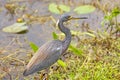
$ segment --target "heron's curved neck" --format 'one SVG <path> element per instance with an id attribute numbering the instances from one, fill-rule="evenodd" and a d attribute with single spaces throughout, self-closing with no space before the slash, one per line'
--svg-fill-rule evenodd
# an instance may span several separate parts
<path id="1" fill-rule="evenodd" d="M 65 39 L 61 42 L 63 42 L 63 46 L 64 50 L 62 51 L 65 51 L 68 47 L 71 41 L 71 33 L 69 29 L 65 27 L 64 28 L 63 21 L 61 19 L 58 24 L 59 29 L 65 34 Z"/>

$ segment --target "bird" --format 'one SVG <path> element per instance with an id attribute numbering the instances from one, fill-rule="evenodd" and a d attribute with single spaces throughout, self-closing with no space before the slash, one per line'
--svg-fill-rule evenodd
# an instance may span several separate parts
<path id="1" fill-rule="evenodd" d="M 23 73 L 24 76 L 27 76 L 39 71 L 46 69 L 55 63 L 68 48 L 70 44 L 71 40 L 71 33 L 69 28 L 68 30 L 68 28 L 64 26 L 64 22 L 66 22 L 73 19 L 87 19 L 87 17 L 84 17 L 76 18 L 66 14 L 65 14 L 63 15 L 62 15 L 58 21 L 58 26 L 61 32 L 63 32 L 65 34 L 65 38 L 62 40 L 55 40 L 49 41 L 41 46 L 38 50 L 33 56 L 27 65 Z"/>

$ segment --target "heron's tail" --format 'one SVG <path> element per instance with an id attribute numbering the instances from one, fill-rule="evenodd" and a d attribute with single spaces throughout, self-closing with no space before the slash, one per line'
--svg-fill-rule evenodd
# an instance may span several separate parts
<path id="1" fill-rule="evenodd" d="M 23 73 L 24 76 L 28 76 L 29 75 L 27 71 L 27 69 L 25 69 Z"/>

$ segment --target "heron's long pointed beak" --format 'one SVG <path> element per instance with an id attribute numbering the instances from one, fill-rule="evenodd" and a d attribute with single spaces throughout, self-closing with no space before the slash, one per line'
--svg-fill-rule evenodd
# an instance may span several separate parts
<path id="1" fill-rule="evenodd" d="M 89 19 L 86 17 L 80 17 L 76 18 L 74 17 L 70 17 L 70 20 L 74 20 L 83 19 Z"/>

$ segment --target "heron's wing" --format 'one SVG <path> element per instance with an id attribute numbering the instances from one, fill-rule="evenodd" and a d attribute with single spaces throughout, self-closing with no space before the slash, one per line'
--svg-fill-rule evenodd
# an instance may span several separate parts
<path id="1" fill-rule="evenodd" d="M 49 42 L 40 47 L 39 49 L 32 58 L 28 64 L 26 68 L 29 74 L 36 72 L 36 70 L 41 70 L 45 68 L 46 68 L 51 65 L 55 62 L 56 62 L 57 59 L 59 59 L 59 57 L 62 51 L 62 43 L 59 41 L 53 41 Z"/>

